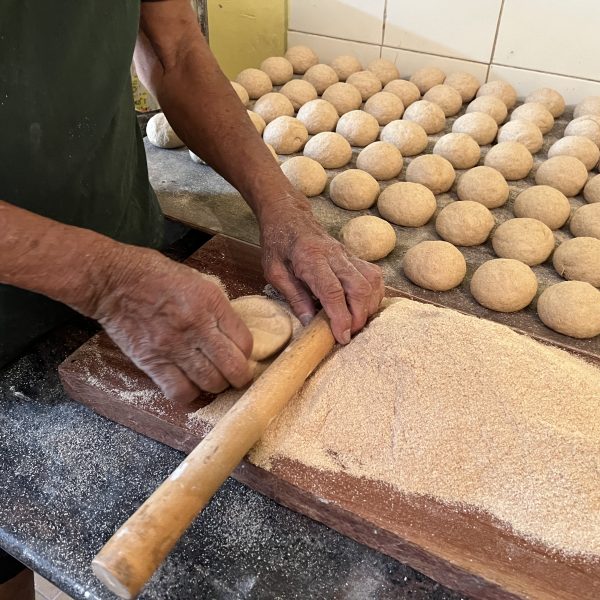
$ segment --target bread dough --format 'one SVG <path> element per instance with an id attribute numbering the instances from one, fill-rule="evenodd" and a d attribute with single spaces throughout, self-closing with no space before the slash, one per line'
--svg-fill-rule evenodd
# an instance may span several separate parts
<path id="1" fill-rule="evenodd" d="M 354 56 L 350 55 L 343 55 L 335 57 L 329 64 L 333 68 L 337 75 L 340 82 L 344 82 L 353 73 L 363 70 L 363 67 L 359 60 Z"/>
<path id="2" fill-rule="evenodd" d="M 600 146 L 600 116 L 588 115 L 573 119 L 565 128 L 564 135 L 574 135 L 586 137 L 593 141 L 596 145 Z"/>
<path id="3" fill-rule="evenodd" d="M 455 172 L 450 162 L 438 155 L 421 155 L 412 160 L 406 170 L 405 178 L 407 182 L 419 183 L 426 186 L 435 194 L 440 194 L 449 190 L 454 182 L 455 178 Z"/>
<path id="4" fill-rule="evenodd" d="M 376 141 L 365 147 L 359 154 L 356 161 L 356 167 L 368 173 L 378 180 L 388 180 L 398 176 L 402 169 L 403 165 L 403 158 L 399 150 L 393 144 L 383 141 Z"/>
<path id="5" fill-rule="evenodd" d="M 422 95 L 423 94 L 436 85 L 439 85 L 444 83 L 446 76 L 442 70 L 436 67 L 428 66 L 416 70 L 410 78 L 410 81 L 416 85 Z"/>
<path id="6" fill-rule="evenodd" d="M 330 197 L 333 203 L 342 208 L 349 210 L 363 210 L 371 207 L 375 202 L 380 192 L 380 187 L 377 181 L 370 175 L 364 171 L 357 169 L 347 169 L 334 177 L 331 181 L 329 191 Z"/>
<path id="7" fill-rule="evenodd" d="M 511 141 L 498 143 L 490 149 L 484 159 L 484 165 L 494 168 L 500 172 L 508 182 L 525 178 L 530 172 L 533 166 L 533 157 L 527 148 L 522 143 Z"/>
<path id="8" fill-rule="evenodd" d="M 280 92 L 290 100 L 295 111 L 299 110 L 301 106 L 318 97 L 317 91 L 311 83 L 302 79 L 293 79 L 281 87 Z"/>
<path id="9" fill-rule="evenodd" d="M 564 225 L 570 216 L 570 204 L 566 196 L 558 190 L 552 187 L 544 185 L 535 185 L 527 188 L 519 194 L 515 200 L 513 207 L 513 211 L 516 217 L 531 218 L 536 219 L 542 222 L 552 230 L 558 229 Z"/>
<path id="10" fill-rule="evenodd" d="M 267 143 L 265 143 L 265 144 L 269 150 L 274 159 L 277 163 L 278 165 L 280 162 L 279 157 L 275 149 L 271 144 Z"/>
<path id="11" fill-rule="evenodd" d="M 403 156 L 414 156 L 421 153 L 427 147 L 428 141 L 427 133 L 419 124 L 411 121 L 399 120 L 395 120 L 384 127 L 380 135 L 381 140 L 391 143 L 396 146 Z"/>
<path id="12" fill-rule="evenodd" d="M 322 193 L 327 183 L 327 175 L 323 167 L 316 161 L 310 158 L 303 156 L 296 156 L 285 161 L 280 167 L 293 186 L 306 196 L 310 197 L 318 195 Z"/>
<path id="13" fill-rule="evenodd" d="M 266 126 L 264 119 L 258 114 L 250 110 L 247 110 L 247 113 L 258 133 L 262 135 L 263 132 Z"/>
<path id="14" fill-rule="evenodd" d="M 538 102 L 544 105 L 550 112 L 554 118 L 560 117 L 564 113 L 565 107 L 565 101 L 562 95 L 554 89 L 548 88 L 541 88 L 536 90 L 535 90 L 528 95 L 525 100 L 526 103 L 533 102 Z"/>
<path id="15" fill-rule="evenodd" d="M 453 116 L 457 114 L 462 107 L 462 97 L 460 93 L 452 87 L 445 84 L 440 84 L 431 88 L 424 94 L 423 99 L 437 104 L 443 111 L 446 117 Z"/>
<path id="16" fill-rule="evenodd" d="M 419 100 L 410 105 L 405 111 L 403 119 L 415 122 L 422 126 L 427 134 L 434 134 L 440 132 L 445 128 L 446 122 L 444 112 L 438 105 L 426 100 Z"/>
<path id="17" fill-rule="evenodd" d="M 529 305 L 537 293 L 538 283 L 535 275 L 529 266 L 517 260 L 500 258 L 487 261 L 476 270 L 472 277 L 470 285 L 471 293 L 478 303 L 485 307 L 498 312 L 514 312 L 522 309 Z"/>
<path id="18" fill-rule="evenodd" d="M 240 72 L 236 77 L 235 81 L 243 86 L 246 90 L 250 99 L 256 99 L 272 91 L 273 86 L 270 77 L 264 72 L 255 68 L 247 68 Z"/>
<path id="19" fill-rule="evenodd" d="M 293 67 L 290 61 L 283 57 L 275 56 L 265 59 L 260 66 L 260 70 L 264 71 L 270 78 L 273 85 L 282 85 L 288 82 L 292 79 L 294 73 L 293 71 Z"/>
<path id="20" fill-rule="evenodd" d="M 195 154 L 192 150 L 188 150 L 189 155 L 192 161 L 193 162 L 199 164 L 205 165 L 207 164 L 202 158 Z"/>
<path id="21" fill-rule="evenodd" d="M 347 140 L 337 133 L 331 132 L 323 132 L 317 134 L 308 141 L 304 148 L 304 155 L 314 159 L 327 169 L 333 169 L 342 167 L 349 163 L 352 157 L 352 149 Z"/>
<path id="22" fill-rule="evenodd" d="M 483 244 L 488 238 L 495 224 L 495 220 L 490 210 L 478 202 L 466 201 L 457 201 L 449 204 L 440 211 L 435 224 L 436 232 L 445 240 L 457 246 L 471 246 Z"/>
<path id="23" fill-rule="evenodd" d="M 459 133 L 449 133 L 439 138 L 433 148 L 433 153 L 441 156 L 448 160 L 455 169 L 468 169 L 475 166 L 479 162 L 481 155 L 480 147 L 474 139 L 467 134 Z"/>
<path id="24" fill-rule="evenodd" d="M 264 360 L 282 350 L 289 341 L 292 334 L 292 322 L 288 313 L 274 301 L 262 296 L 252 295 L 237 298 L 231 301 L 232 308 L 241 319 L 250 331 L 253 339 L 253 346 L 250 358 L 256 361 Z"/>
<path id="25" fill-rule="evenodd" d="M 596 287 L 600 287 L 600 240 L 592 237 L 578 237 L 564 241 L 556 250 L 553 257 L 553 265 L 558 274 L 566 279 L 573 280 L 584 281 Z"/>
<path id="26" fill-rule="evenodd" d="M 490 96 L 499 98 L 509 110 L 515 106 L 517 99 L 517 93 L 513 86 L 506 82 L 501 80 L 497 80 L 485 83 L 480 87 L 477 93 L 477 97 Z"/>
<path id="27" fill-rule="evenodd" d="M 554 118 L 548 109 L 542 104 L 538 102 L 532 102 L 530 103 L 526 103 L 514 109 L 511 115 L 511 120 L 520 119 L 531 121 L 538 126 L 542 134 L 548 133 L 554 127 Z"/>
<path id="28" fill-rule="evenodd" d="M 369 63 L 367 69 L 376 75 L 384 86 L 393 80 L 398 79 L 400 76 L 398 69 L 394 63 L 384 58 L 377 58 Z"/>
<path id="29" fill-rule="evenodd" d="M 505 204 L 509 196 L 509 187 L 506 181 L 500 172 L 488 166 L 477 166 L 461 175 L 457 184 L 457 194 L 460 200 L 477 202 L 490 209 L 499 207 Z"/>
<path id="30" fill-rule="evenodd" d="M 376 93 L 382 90 L 382 85 L 380 80 L 372 71 L 364 70 L 352 74 L 347 79 L 347 83 L 354 85 L 358 89 L 361 94 L 362 100 L 365 101 Z"/>
<path id="31" fill-rule="evenodd" d="M 376 118 L 379 125 L 383 126 L 401 117 L 404 111 L 404 106 L 398 96 L 390 92 L 381 91 L 375 94 L 368 99 L 364 106 L 364 111 L 370 114 Z"/>
<path id="32" fill-rule="evenodd" d="M 298 152 L 304 145 L 308 138 L 308 132 L 304 124 L 294 117 L 286 116 L 280 116 L 269 123 L 266 127 L 263 133 L 263 138 L 266 143 L 271 144 L 277 153 L 286 155 Z"/>
<path id="33" fill-rule="evenodd" d="M 477 78 L 470 73 L 462 72 L 456 72 L 448 75 L 443 83 L 453 88 L 459 92 L 463 102 L 469 102 L 474 98 L 481 84 Z"/>
<path id="34" fill-rule="evenodd" d="M 533 121 L 522 119 L 509 120 L 510 121 L 501 127 L 498 133 L 498 142 L 515 141 L 522 144 L 533 154 L 541 150 L 544 142 L 542 133 L 537 125 Z"/>
<path id="35" fill-rule="evenodd" d="M 421 95 L 419 90 L 415 84 L 409 81 L 402 79 L 396 79 L 391 81 L 384 87 L 384 91 L 394 93 L 402 102 L 405 108 L 414 102 L 420 99 Z"/>
<path id="36" fill-rule="evenodd" d="M 591 237 L 600 239 L 600 203 L 583 205 L 575 211 L 570 223 L 570 230 L 573 235 L 579 237 Z"/>
<path id="37" fill-rule="evenodd" d="M 307 46 L 301 45 L 289 47 L 285 53 L 285 57 L 292 65 L 295 74 L 303 74 L 311 67 L 319 63 L 319 59 L 315 52 Z"/>
<path id="38" fill-rule="evenodd" d="M 577 104 L 574 110 L 574 117 L 577 118 L 583 116 L 593 115 L 600 117 L 600 96 L 589 96 L 584 98 L 581 102 Z"/>
<path id="39" fill-rule="evenodd" d="M 323 99 L 316 99 L 308 102 L 299 109 L 296 118 L 305 125 L 309 134 L 314 135 L 323 132 L 334 130 L 339 119 L 338 112 L 332 104 Z"/>
<path id="40" fill-rule="evenodd" d="M 351 111 L 359 109 L 362 103 L 361 93 L 356 87 L 349 83 L 337 82 L 326 89 L 322 96 L 323 100 L 330 102 L 336 109 L 339 116 Z"/>
<path id="41" fill-rule="evenodd" d="M 267 125 L 276 118 L 282 116 L 294 117 L 294 109 L 290 100 L 283 94 L 275 92 L 270 92 L 258 99 L 253 106 L 253 111 L 261 116 Z"/>
<path id="42" fill-rule="evenodd" d="M 539 166 L 535 176 L 536 183 L 540 185 L 548 185 L 559 190 L 568 197 L 576 196 L 583 188 L 587 182 L 588 174 L 585 165 L 577 158 L 570 156 L 555 156 L 545 161 Z"/>
<path id="43" fill-rule="evenodd" d="M 591 170 L 597 165 L 600 158 L 600 150 L 596 144 L 588 138 L 583 136 L 566 136 L 556 141 L 548 150 L 548 158 L 561 155 L 572 156 L 579 159 L 585 165 L 587 170 Z"/>
<path id="44" fill-rule="evenodd" d="M 342 115 L 339 120 L 336 127 L 336 132 L 341 135 L 353 146 L 363 147 L 371 143 L 376 140 L 379 134 L 379 125 L 375 117 L 361 110 L 355 110 Z"/>
<path id="45" fill-rule="evenodd" d="M 544 290 L 538 299 L 537 308 L 539 317 L 546 326 L 562 334 L 582 339 L 595 337 L 600 334 L 600 292 L 588 283 L 576 281 L 566 281 L 551 286 Z"/>
<path id="46" fill-rule="evenodd" d="M 320 95 L 330 86 L 338 82 L 338 78 L 336 72 L 328 65 L 320 63 L 310 67 L 303 75 L 303 79 L 311 83 L 314 87 L 319 95 Z"/>
<path id="47" fill-rule="evenodd" d="M 444 241 L 425 241 L 417 244 L 407 251 L 402 264 L 405 275 L 410 281 L 423 288 L 435 291 L 447 291 L 461 284 L 466 274 L 466 262 L 461 252 L 453 245 Z"/>
<path id="48" fill-rule="evenodd" d="M 435 196 L 428 188 L 418 183 L 404 182 L 398 182 L 389 186 L 382 191 L 377 202 L 377 208 L 382 217 L 391 222 L 401 226 L 412 227 L 420 227 L 426 224 L 433 215 L 437 207 Z"/>
<path id="49" fill-rule="evenodd" d="M 489 114 L 482 112 L 470 112 L 458 117 L 455 121 L 452 127 L 452 132 L 459 133 L 463 133 L 469 135 L 480 145 L 486 145 L 492 143 L 495 138 L 498 131 L 498 124 Z"/>
<path id="50" fill-rule="evenodd" d="M 583 194 L 585 199 L 587 203 L 593 203 L 600 202 L 600 175 L 596 175 L 587 182 L 584 188 Z"/>
<path id="51" fill-rule="evenodd" d="M 492 246 L 498 257 L 516 259 L 530 266 L 543 263 L 551 254 L 556 244 L 551 230 L 543 222 L 529 218 L 514 218 L 504 222 L 497 228 L 492 238 Z"/>
<path id="52" fill-rule="evenodd" d="M 250 99 L 248 93 L 244 87 L 240 84 L 235 81 L 230 81 L 230 83 L 243 105 L 246 106 L 248 105 Z"/>
<path id="53" fill-rule="evenodd" d="M 466 113 L 477 112 L 482 112 L 487 114 L 493 118 L 498 125 L 502 124 L 506 119 L 508 113 L 505 103 L 499 98 L 492 95 L 483 95 L 475 98 L 466 108 Z"/>
<path id="54" fill-rule="evenodd" d="M 170 149 L 184 146 L 184 142 L 179 138 L 168 122 L 166 116 L 161 112 L 150 118 L 146 126 L 146 134 L 150 142 L 156 147 Z"/>
<path id="55" fill-rule="evenodd" d="M 370 261 L 375 261 L 385 257 L 394 250 L 396 243 L 396 234 L 392 226 L 387 222 L 377 217 L 369 215 L 354 218 L 345 223 L 340 232 L 340 240 L 348 250 L 352 254 L 363 260 Z"/>

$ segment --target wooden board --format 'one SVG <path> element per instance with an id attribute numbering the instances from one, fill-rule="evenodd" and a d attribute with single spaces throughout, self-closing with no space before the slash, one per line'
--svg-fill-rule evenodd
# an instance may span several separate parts
<path id="1" fill-rule="evenodd" d="M 354 539 L 406 563 L 443 584 L 475 598 L 498 599 L 520 598 L 590 600 L 600 598 L 600 565 L 580 558 L 567 558 L 515 535 L 490 516 L 444 505 L 430 498 L 402 494 L 382 483 L 341 474 L 324 473 L 289 460 L 279 460 L 270 473 L 244 461 L 233 474 L 237 479 L 282 504 L 321 522 Z M 189 406 L 175 405 L 162 396 L 151 380 L 133 366 L 104 334 L 100 333 L 67 358 L 59 370 L 64 387 L 71 396 L 104 416 L 175 448 L 189 452 L 209 430 L 209 425 L 190 418 L 192 413 L 213 398 L 206 394 Z M 264 285 L 258 247 L 216 236 L 185 262 L 193 268 L 220 276 L 231 296 L 262 292 Z M 389 295 L 405 295 L 389 289 Z"/>

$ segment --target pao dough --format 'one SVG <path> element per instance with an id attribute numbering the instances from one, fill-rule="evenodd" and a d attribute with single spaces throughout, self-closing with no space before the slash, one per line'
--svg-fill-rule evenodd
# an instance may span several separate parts
<path id="1" fill-rule="evenodd" d="M 338 82 L 338 78 L 336 73 L 329 65 L 323 64 L 318 64 L 311 66 L 304 74 L 302 78 L 312 84 L 316 90 L 318 94 L 322 94 L 328 87 Z"/>
<path id="2" fill-rule="evenodd" d="M 285 116 L 294 117 L 294 109 L 290 100 L 283 94 L 275 92 L 271 92 L 266 94 L 256 101 L 253 107 L 253 111 L 261 116 L 264 120 L 266 124 L 281 116 Z"/>
<path id="3" fill-rule="evenodd" d="M 199 164 L 205 165 L 207 164 L 202 158 L 195 154 L 192 150 L 188 150 L 189 155 L 192 161 L 193 162 Z"/>
<path id="4" fill-rule="evenodd" d="M 354 85 L 358 89 L 361 94 L 362 100 L 365 101 L 376 93 L 382 90 L 382 85 L 380 79 L 372 72 L 368 70 L 364 70 L 352 74 L 347 79 L 347 83 Z"/>
<path id="5" fill-rule="evenodd" d="M 184 146 L 184 142 L 179 138 L 168 122 L 165 115 L 161 112 L 150 118 L 146 126 L 146 134 L 150 142 L 155 146 L 168 149 L 177 148 Z"/>
<path id="6" fill-rule="evenodd" d="M 264 119 L 258 114 L 250 110 L 247 110 L 247 114 L 255 127 L 258 133 L 262 135 L 263 132 L 266 126 Z"/>
<path id="7" fill-rule="evenodd" d="M 248 94 L 250 99 L 256 99 L 272 91 L 272 84 L 271 80 L 267 74 L 260 70 L 255 68 L 248 68 L 240 72 L 237 76 L 235 81 L 244 87 Z"/>
<path id="8" fill-rule="evenodd" d="M 495 252 L 499 257 L 519 260 L 527 265 L 532 266 L 543 263 L 551 254 L 556 244 L 551 230 L 543 222 L 529 218 L 514 218 L 506 221 L 497 228 L 492 238 L 492 245 Z"/>
<path id="9" fill-rule="evenodd" d="M 577 104 L 574 110 L 574 117 L 577 118 L 583 116 L 593 115 L 600 117 L 600 96 L 589 96 L 584 98 L 581 102 Z"/>
<path id="10" fill-rule="evenodd" d="M 393 144 L 383 141 L 376 141 L 365 147 L 359 154 L 356 161 L 357 168 L 367 172 L 378 180 L 388 180 L 398 176 L 402 169 L 403 165 L 403 158 L 401 153 Z"/>
<path id="11" fill-rule="evenodd" d="M 411 121 L 400 120 L 396 120 L 385 126 L 381 132 L 380 137 L 381 140 L 391 143 L 396 146 L 403 156 L 414 156 L 424 151 L 428 143 L 427 133 L 419 124 Z"/>
<path id="12" fill-rule="evenodd" d="M 318 97 L 317 91 L 311 83 L 302 79 L 293 79 L 281 87 L 280 92 L 290 100 L 295 111 L 299 110 L 301 106 Z"/>
<path id="13" fill-rule="evenodd" d="M 421 95 L 419 90 L 415 84 L 407 80 L 401 79 L 395 79 L 387 84 L 384 88 L 384 91 L 395 94 L 402 102 L 404 107 L 407 107 L 414 102 L 420 99 Z"/>
<path id="14" fill-rule="evenodd" d="M 410 78 L 410 81 L 416 85 L 421 94 L 424 94 L 430 89 L 436 85 L 439 85 L 444 83 L 446 76 L 442 70 L 436 67 L 430 66 L 428 67 L 424 67 L 416 70 Z"/>
<path id="15" fill-rule="evenodd" d="M 314 135 L 323 132 L 334 130 L 339 119 L 338 113 L 334 106 L 324 99 L 315 99 L 308 102 L 301 107 L 298 112 L 296 118 L 304 124 L 309 134 Z"/>
<path id="16" fill-rule="evenodd" d="M 556 250 L 553 257 L 553 265 L 557 273 L 565 279 L 583 281 L 588 283 L 596 287 L 600 287 L 600 239 L 589 237 L 578 237 L 564 241 Z"/>
<path id="17" fill-rule="evenodd" d="M 369 63 L 367 69 L 376 75 L 384 86 L 393 80 L 398 79 L 400 75 L 398 70 L 394 63 L 386 59 L 378 58 Z"/>
<path id="18" fill-rule="evenodd" d="M 439 138 L 433 148 L 433 153 L 441 156 L 448 160 L 455 169 L 468 169 L 475 166 L 479 162 L 481 155 L 481 151 L 479 146 L 476 141 L 467 134 L 459 133 L 449 133 Z"/>
<path id="19" fill-rule="evenodd" d="M 345 223 L 341 229 L 340 234 L 340 240 L 350 253 L 363 260 L 370 261 L 374 261 L 382 259 L 395 249 L 396 241 L 396 234 L 392 226 L 384 220 L 374 216 L 367 215 L 354 218 Z"/>
<path id="20" fill-rule="evenodd" d="M 486 145 L 492 143 L 495 138 L 498 131 L 498 124 L 489 114 L 481 112 L 470 112 L 458 117 L 453 124 L 452 128 L 452 132 L 459 133 L 463 133 L 469 135 L 480 145 Z"/>
<path id="21" fill-rule="evenodd" d="M 455 172 L 450 162 L 438 155 L 422 155 L 413 159 L 406 169 L 405 179 L 409 182 L 419 183 L 427 187 L 435 194 L 440 194 L 449 190 L 454 182 L 455 178 Z"/>
<path id="22" fill-rule="evenodd" d="M 469 102 L 474 98 L 480 86 L 479 80 L 470 73 L 462 72 L 456 72 L 447 76 L 443 85 L 447 85 L 457 90 L 460 94 L 463 102 Z"/>
<path id="23" fill-rule="evenodd" d="M 420 227 L 426 224 L 433 215 L 437 207 L 435 196 L 430 190 L 421 184 L 408 182 L 398 182 L 389 186 L 382 191 L 377 202 L 377 208 L 382 217 L 395 224 L 408 227 Z"/>
<path id="24" fill-rule="evenodd" d="M 263 133 L 263 140 L 268 144 L 272 145 L 276 153 L 285 155 L 297 152 L 303 147 L 308 138 L 308 132 L 305 126 L 298 119 L 288 116 L 280 116 L 269 123 L 266 127 Z"/>
<path id="25" fill-rule="evenodd" d="M 513 207 L 513 211 L 516 217 L 537 219 L 546 225 L 552 230 L 558 229 L 564 225 L 570 216 L 570 204 L 566 196 L 558 190 L 552 187 L 544 185 L 536 185 L 527 188 L 520 193 L 515 200 Z"/>
<path id="26" fill-rule="evenodd" d="M 467 106 L 466 113 L 477 112 L 482 112 L 487 114 L 493 118 L 498 125 L 502 124 L 506 119 L 508 113 L 505 103 L 499 98 L 492 95 L 478 96 Z"/>
<path id="27" fill-rule="evenodd" d="M 347 113 L 341 116 L 336 126 L 336 132 L 342 136 L 353 146 L 364 147 L 376 140 L 379 134 L 379 125 L 375 117 L 366 112 L 359 110 L 355 110 Z"/>
<path id="28" fill-rule="evenodd" d="M 379 125 L 383 126 L 395 120 L 399 119 L 404 111 L 404 107 L 400 99 L 394 93 L 382 91 L 375 94 L 368 99 L 364 106 L 364 111 L 370 114 L 376 118 Z"/>
<path id="29" fill-rule="evenodd" d="M 444 241 L 425 241 L 417 244 L 409 249 L 406 253 L 402 264 L 405 276 L 413 283 L 423 288 L 435 291 L 447 291 L 461 284 L 466 274 L 466 262 L 461 252 L 453 245 Z"/>
<path id="30" fill-rule="evenodd" d="M 457 189 L 457 194 L 460 200 L 477 202 L 489 209 L 497 208 L 503 205 L 507 202 L 509 195 L 509 187 L 506 181 L 500 172 L 490 167 L 484 166 L 478 166 L 462 174 L 458 180 Z"/>
<path id="31" fill-rule="evenodd" d="M 293 76 L 293 67 L 289 60 L 283 57 L 274 56 L 266 59 L 260 64 L 260 70 L 264 71 L 269 77 L 273 85 L 282 85 L 290 81 Z"/>
<path id="32" fill-rule="evenodd" d="M 583 205 L 575 211 L 570 223 L 570 229 L 572 234 L 577 237 L 592 237 L 600 240 L 600 203 Z"/>
<path id="33" fill-rule="evenodd" d="M 600 158 L 600 150 L 596 144 L 588 138 L 583 136 L 566 136 L 556 141 L 548 150 L 548 158 L 561 155 L 568 156 L 572 156 L 578 159 L 585 165 L 587 170 L 591 170 L 597 165 Z"/>
<path id="34" fill-rule="evenodd" d="M 440 132 L 445 128 L 446 122 L 445 115 L 442 109 L 438 105 L 426 100 L 420 100 L 413 103 L 405 110 L 403 119 L 415 122 L 423 128 L 427 134 L 434 134 Z"/>
<path id="35" fill-rule="evenodd" d="M 533 154 L 541 150 L 543 146 L 543 135 L 538 126 L 532 121 L 521 119 L 511 120 L 501 127 L 498 133 L 498 142 L 516 141 L 522 144 Z"/>
<path id="36" fill-rule="evenodd" d="M 511 120 L 521 119 L 533 122 L 540 130 L 544 134 L 550 132 L 554 125 L 554 118 L 548 109 L 542 104 L 538 102 L 532 102 L 530 103 L 526 103 L 514 109 L 511 115 Z"/>
<path id="37" fill-rule="evenodd" d="M 317 134 L 308 141 L 304 148 L 304 155 L 317 161 L 326 169 L 331 169 L 340 168 L 349 163 L 352 157 L 352 149 L 347 140 L 337 133 L 331 132 L 323 132 Z"/>
<path id="38" fill-rule="evenodd" d="M 441 210 L 437 217 L 435 225 L 436 231 L 441 238 L 457 246 L 471 246 L 483 244 L 488 238 L 495 224 L 495 220 L 491 212 L 486 207 L 479 203 L 470 201 L 458 201 L 449 204 Z"/>
<path id="39" fill-rule="evenodd" d="M 585 199 L 587 203 L 593 203 L 600 202 L 600 175 L 596 175 L 587 182 L 584 188 L 583 194 Z"/>
<path id="40" fill-rule="evenodd" d="M 350 55 L 343 55 L 335 57 L 329 64 L 333 68 L 337 75 L 340 82 L 344 82 L 353 73 L 363 70 L 363 67 L 359 60 L 354 56 Z"/>
<path id="41" fill-rule="evenodd" d="M 306 46 L 300 45 L 289 47 L 285 54 L 285 58 L 292 64 L 294 73 L 299 74 L 303 74 L 311 67 L 319 63 L 319 59 L 313 50 Z"/>
<path id="42" fill-rule="evenodd" d="M 535 176 L 535 180 L 538 185 L 548 185 L 557 189 L 562 192 L 565 196 L 570 197 L 576 196 L 583 188 L 587 182 L 588 174 L 586 167 L 579 159 L 571 156 L 555 156 L 545 161 L 539 166 Z"/>
<path id="43" fill-rule="evenodd" d="M 600 116 L 588 115 L 573 119 L 566 127 L 564 133 L 565 137 L 571 135 L 587 137 L 597 145 L 600 146 Z"/>
<path id="44" fill-rule="evenodd" d="M 319 163 L 312 159 L 304 156 L 296 156 L 285 161 L 281 166 L 283 172 L 295 188 L 308 197 L 316 196 L 322 193 L 327 183 L 327 175 L 324 169 Z"/>
<path id="45" fill-rule="evenodd" d="M 248 105 L 250 99 L 248 93 L 244 87 L 240 84 L 235 81 L 230 81 L 230 83 L 243 105 L 246 106 Z"/>
<path id="46" fill-rule="evenodd" d="M 330 184 L 329 192 L 332 202 L 338 206 L 347 210 L 363 210 L 371 207 L 375 202 L 380 192 L 380 187 L 377 181 L 369 174 L 359 169 L 347 169 L 334 177 Z"/>
<path id="47" fill-rule="evenodd" d="M 445 84 L 440 84 L 431 88 L 424 94 L 423 99 L 437 104 L 443 111 L 446 117 L 453 116 L 459 112 L 462 106 L 462 97 L 459 92 L 452 87 Z"/>
<path id="48" fill-rule="evenodd" d="M 519 180 L 525 178 L 530 172 L 533 166 L 533 157 L 527 148 L 522 143 L 511 141 L 498 143 L 490 149 L 484 159 L 484 165 L 491 167 L 497 170 L 509 181 Z"/>
<path id="49" fill-rule="evenodd" d="M 477 97 L 490 96 L 499 98 L 509 110 L 515 106 L 517 99 L 517 93 L 513 86 L 506 82 L 501 80 L 497 80 L 485 83 L 480 87 L 477 93 Z"/>
<path id="50" fill-rule="evenodd" d="M 362 103 L 361 93 L 356 87 L 349 83 L 337 82 L 326 89 L 322 96 L 323 100 L 330 102 L 336 109 L 339 116 L 354 110 L 359 109 Z"/>
<path id="51" fill-rule="evenodd" d="M 560 117 L 563 113 L 566 107 L 564 98 L 560 93 L 553 89 L 549 88 L 541 88 L 536 90 L 535 90 L 528 95 L 525 100 L 526 103 L 534 102 L 538 102 L 544 105 L 550 112 L 554 118 Z"/>

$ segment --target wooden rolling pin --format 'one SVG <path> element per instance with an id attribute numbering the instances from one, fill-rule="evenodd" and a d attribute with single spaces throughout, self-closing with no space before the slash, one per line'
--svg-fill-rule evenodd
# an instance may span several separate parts
<path id="1" fill-rule="evenodd" d="M 258 442 L 266 428 L 303 384 L 306 379 L 333 348 L 335 342 L 326 315 L 321 311 L 293 342 L 279 356 L 177 468 L 111 538 L 92 561 L 93 570 L 97 577 L 120 598 L 134 599 L 194 519 L 208 503 L 214 494 L 252 447 Z"/>

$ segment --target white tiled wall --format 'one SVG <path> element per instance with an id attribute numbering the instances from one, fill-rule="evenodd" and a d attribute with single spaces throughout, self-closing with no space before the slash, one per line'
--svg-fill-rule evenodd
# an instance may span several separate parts
<path id="1" fill-rule="evenodd" d="M 600 95 L 600 0 L 289 0 L 289 45 L 304 44 L 311 46 L 325 63 L 338 54 L 353 53 L 366 64 L 378 55 L 395 61 L 403 77 L 409 76 L 416 68 L 427 65 L 438 66 L 448 73 L 460 70 L 471 72 L 481 80 L 505 79 L 514 85 L 521 97 L 538 87 L 552 87 L 561 92 L 570 105 L 587 95 Z"/>

